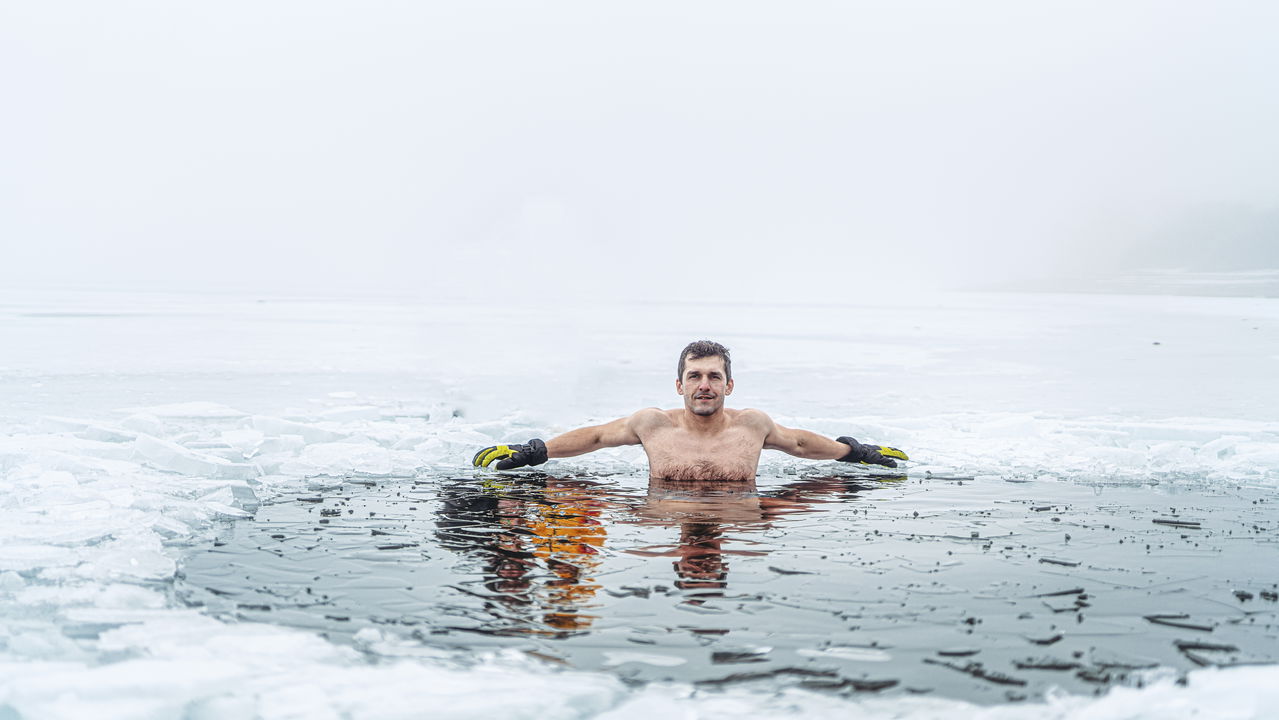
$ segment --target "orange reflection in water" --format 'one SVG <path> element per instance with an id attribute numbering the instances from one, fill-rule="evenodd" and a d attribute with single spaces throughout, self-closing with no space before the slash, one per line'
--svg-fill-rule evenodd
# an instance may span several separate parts
<path id="1" fill-rule="evenodd" d="M 473 502 L 468 505 L 470 519 L 494 521 L 499 531 L 490 535 L 477 534 L 467 548 L 485 554 L 486 587 L 497 595 L 491 598 L 502 604 L 504 613 L 524 620 L 509 632 L 557 636 L 587 629 L 597 617 L 582 610 L 592 607 L 591 600 L 601 587 L 594 578 L 607 533 L 600 517 L 605 503 L 580 482 L 549 479 L 540 487 L 523 485 L 514 492 L 490 489 L 489 503 Z"/>

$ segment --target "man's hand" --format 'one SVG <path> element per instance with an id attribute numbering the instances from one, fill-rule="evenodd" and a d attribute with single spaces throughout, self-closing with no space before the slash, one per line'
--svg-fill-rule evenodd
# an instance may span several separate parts
<path id="1" fill-rule="evenodd" d="M 477 452 L 473 459 L 473 466 L 478 467 L 487 467 L 496 460 L 495 470 L 506 470 L 522 467 L 539 465 L 546 462 L 548 458 L 548 452 L 545 444 L 542 440 L 535 438 L 524 444 L 499 445 L 487 447 Z"/>
<path id="2" fill-rule="evenodd" d="M 851 462 L 874 464 L 890 467 L 897 467 L 896 459 L 909 460 L 908 456 L 902 451 L 893 447 L 861 444 L 856 439 L 846 436 L 840 436 L 837 441 L 848 445 L 852 448 L 849 453 L 838 459 L 842 462 Z"/>

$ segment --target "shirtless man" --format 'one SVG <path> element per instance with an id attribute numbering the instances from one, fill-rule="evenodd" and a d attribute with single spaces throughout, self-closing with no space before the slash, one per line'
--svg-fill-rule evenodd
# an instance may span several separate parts
<path id="1" fill-rule="evenodd" d="M 481 449 L 472 460 L 476 467 L 487 467 L 495 461 L 498 471 L 544 463 L 549 458 L 573 457 L 608 447 L 642 444 L 648 457 L 651 479 L 753 481 L 762 449 L 773 449 L 804 459 L 867 463 L 896 467 L 896 459 L 907 460 L 907 455 L 896 448 L 862 444 L 847 436 L 832 440 L 808 431 L 783 427 L 759 409 L 726 409 L 723 402 L 733 389 L 729 351 L 721 344 L 699 340 L 687 346 L 679 358 L 676 390 L 684 399 L 684 408 L 665 410 L 650 407 L 606 424 L 573 430 L 545 442 L 535 438 L 523 444 L 499 445 Z"/>

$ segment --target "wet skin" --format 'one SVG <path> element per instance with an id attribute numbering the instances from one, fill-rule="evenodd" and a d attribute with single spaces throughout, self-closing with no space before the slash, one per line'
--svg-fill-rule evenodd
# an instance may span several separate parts
<path id="1" fill-rule="evenodd" d="M 548 458 L 572 457 L 606 447 L 642 444 L 648 457 L 652 479 L 745 481 L 755 477 L 762 449 L 776 449 L 801 458 L 823 460 L 837 459 L 849 453 L 849 446 L 807 431 L 781 427 L 762 411 L 751 409 L 737 410 L 724 408 L 725 398 L 733 392 L 734 381 L 726 375 L 723 361 L 720 357 L 686 358 L 683 374 L 674 384 L 685 405 L 676 409 L 647 408 L 610 423 L 571 431 L 547 442 Z"/>

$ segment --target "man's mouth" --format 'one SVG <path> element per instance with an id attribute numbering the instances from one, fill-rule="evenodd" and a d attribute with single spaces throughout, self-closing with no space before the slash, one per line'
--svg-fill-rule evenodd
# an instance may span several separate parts
<path id="1" fill-rule="evenodd" d="M 697 400 L 701 400 L 706 399 L 704 400 L 714 399 L 714 395 L 696 395 L 694 399 Z"/>

